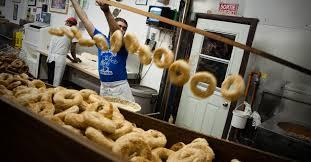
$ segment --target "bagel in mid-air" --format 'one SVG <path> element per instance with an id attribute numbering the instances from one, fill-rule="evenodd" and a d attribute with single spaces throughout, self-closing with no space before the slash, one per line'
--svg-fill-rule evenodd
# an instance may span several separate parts
<path id="1" fill-rule="evenodd" d="M 231 101 L 235 101 L 239 99 L 239 98 L 243 93 L 245 88 L 245 84 L 243 79 L 240 75 L 234 74 L 236 75 L 231 75 L 224 80 L 221 87 L 221 93 L 224 98 Z"/>
<path id="2" fill-rule="evenodd" d="M 186 61 L 182 60 L 176 60 L 169 68 L 169 76 L 170 80 L 174 85 L 181 86 L 188 82 L 188 81 L 190 77 L 190 66 Z"/>
<path id="3" fill-rule="evenodd" d="M 206 71 L 202 72 L 198 72 L 193 76 L 192 77 L 190 83 L 190 88 L 193 94 L 197 97 L 202 98 L 206 98 L 212 95 L 214 92 L 216 88 L 217 81 L 213 74 L 210 73 Z M 208 84 L 208 88 L 206 90 L 202 90 L 197 87 L 200 82 L 202 82 Z"/>
<path id="4" fill-rule="evenodd" d="M 112 53 L 115 53 L 119 52 L 119 51 L 123 45 L 123 35 L 121 31 L 122 30 L 116 30 L 112 35 L 110 39 L 110 44 Z"/>
<path id="5" fill-rule="evenodd" d="M 169 68 L 169 67 L 173 62 L 174 60 L 174 56 L 172 51 L 166 48 L 160 47 L 161 48 L 156 48 L 154 52 L 153 60 L 157 67 L 162 68 Z M 164 57 L 164 59 L 162 62 L 162 57 Z"/>
<path id="6" fill-rule="evenodd" d="M 93 39 L 95 42 L 98 48 L 99 48 L 103 51 L 107 51 L 108 50 L 108 46 L 105 36 L 104 36 L 100 34 L 96 34 L 93 38 Z"/>
<path id="7" fill-rule="evenodd" d="M 48 31 L 49 34 L 57 36 L 64 36 L 64 32 L 61 28 L 57 27 L 50 27 Z"/>
<path id="8" fill-rule="evenodd" d="M 124 42 L 125 46 L 129 53 L 133 54 L 136 53 L 140 46 L 140 45 L 139 41 L 135 35 L 135 34 L 129 32 L 128 31 L 124 37 Z"/>
<path id="9" fill-rule="evenodd" d="M 140 45 L 140 46 L 137 52 L 139 59 L 141 63 L 141 64 L 148 65 L 151 63 L 152 59 L 150 47 L 146 45 Z"/>

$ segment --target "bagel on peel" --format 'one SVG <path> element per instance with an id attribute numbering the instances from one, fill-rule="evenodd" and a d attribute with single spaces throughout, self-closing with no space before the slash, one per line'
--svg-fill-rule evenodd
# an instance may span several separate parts
<path id="1" fill-rule="evenodd" d="M 69 39 L 73 39 L 74 37 L 74 33 L 70 30 L 69 30 L 65 27 L 61 27 L 61 29 L 64 33 L 64 35 L 66 35 Z"/>
<path id="2" fill-rule="evenodd" d="M 139 48 L 140 46 L 139 40 L 137 38 L 133 33 L 127 32 L 124 37 L 124 43 L 126 48 L 130 54 L 135 54 Z"/>
<path id="3" fill-rule="evenodd" d="M 78 29 L 76 26 L 73 26 L 70 28 L 71 30 L 74 34 L 74 35 L 78 40 L 82 38 L 82 34 Z"/>
<path id="4" fill-rule="evenodd" d="M 123 35 L 121 31 L 122 30 L 116 30 L 112 35 L 110 39 L 110 44 L 112 53 L 116 54 L 118 51 L 119 53 L 119 51 L 123 45 Z"/>
<path id="5" fill-rule="evenodd" d="M 53 28 L 55 27 L 51 27 L 48 29 L 48 33 L 52 35 L 59 36 L 64 36 L 64 33 L 62 29 L 58 27 Z"/>
<path id="6" fill-rule="evenodd" d="M 172 51 L 166 48 L 160 47 L 161 48 L 156 48 L 154 52 L 153 60 L 157 67 L 162 68 L 169 68 L 169 66 L 173 63 L 174 59 L 174 56 Z M 162 62 L 162 57 L 164 57 L 164 58 Z"/>
<path id="7" fill-rule="evenodd" d="M 169 68 L 169 76 L 171 83 L 177 86 L 182 86 L 186 83 L 187 83 L 190 77 L 190 66 L 186 61 L 182 60 L 176 60 Z"/>
<path id="8" fill-rule="evenodd" d="M 211 73 L 204 71 L 206 72 L 198 72 L 193 76 L 192 77 L 190 83 L 190 88 L 192 92 L 195 96 L 204 99 L 202 98 L 206 98 L 213 94 L 216 88 L 216 86 L 217 82 L 215 77 Z M 208 88 L 206 90 L 202 90 L 197 87 L 200 82 L 202 82 L 208 84 Z"/>
<path id="9" fill-rule="evenodd" d="M 152 59 L 152 54 L 149 46 L 145 45 L 140 45 L 140 46 L 137 52 L 140 62 L 145 65 L 149 65 L 151 63 Z"/>
<path id="10" fill-rule="evenodd" d="M 107 51 L 108 49 L 108 44 L 105 37 L 101 34 L 96 34 L 93 38 L 93 39 L 95 42 L 97 47 L 101 49 L 103 51 Z"/>
<path id="11" fill-rule="evenodd" d="M 221 87 L 221 93 L 224 98 L 230 101 L 235 101 L 239 99 L 239 97 L 241 97 L 243 93 L 245 88 L 245 84 L 243 78 L 239 75 L 235 74 L 237 75 L 231 75 L 224 80 Z"/>
<path id="12" fill-rule="evenodd" d="M 79 44 L 79 45 L 83 46 L 90 47 L 95 45 L 95 41 L 92 39 L 90 39 L 80 38 L 78 42 Z"/>

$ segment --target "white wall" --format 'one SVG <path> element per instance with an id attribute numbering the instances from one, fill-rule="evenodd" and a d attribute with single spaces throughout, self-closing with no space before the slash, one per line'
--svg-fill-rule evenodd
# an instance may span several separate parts
<path id="1" fill-rule="evenodd" d="M 311 24 L 311 18 L 309 13 L 309 8 L 311 5 L 311 1 L 305 0 L 294 1 L 286 0 L 263 0 L 259 2 L 254 0 L 247 1 L 244 16 L 247 17 L 256 17 L 260 19 L 253 44 L 254 47 L 268 52 L 289 61 L 309 69 L 311 69 L 311 63 L 310 65 L 311 56 L 309 55 L 311 48 L 310 44 L 311 38 L 311 30 L 306 27 L 307 25 Z M 311 81 L 311 77 L 299 72 L 257 56 L 252 56 L 251 59 L 255 64 L 249 64 L 248 71 L 253 70 L 258 70 L 267 74 L 267 78 L 262 79 L 261 90 L 268 89 L 272 89 L 276 91 L 280 90 L 281 86 L 283 86 L 285 82 L 291 82 L 299 84 L 302 83 L 308 83 Z M 260 8 L 264 8 L 264 10 L 260 10 Z"/>
<path id="2" fill-rule="evenodd" d="M 2 15 L 11 22 L 16 24 L 20 24 L 19 23 L 20 18 L 24 18 L 27 16 L 25 15 L 27 8 L 27 1 L 23 0 L 21 0 L 21 3 L 15 3 L 11 2 L 14 0 L 6 0 L 4 8 L 3 6 L 0 6 L 0 10 L 2 11 Z M 13 20 L 13 16 L 14 4 L 17 4 L 18 6 L 18 11 L 17 20 Z"/>

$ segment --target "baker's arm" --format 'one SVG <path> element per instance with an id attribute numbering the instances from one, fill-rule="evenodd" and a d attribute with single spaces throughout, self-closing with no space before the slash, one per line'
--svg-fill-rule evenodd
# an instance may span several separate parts
<path id="1" fill-rule="evenodd" d="M 95 28 L 94 26 L 88 18 L 87 15 L 80 6 L 77 0 L 71 0 L 73 6 L 78 16 L 84 25 L 87 31 L 92 38 L 94 33 Z"/>
<path id="2" fill-rule="evenodd" d="M 120 30 L 120 29 L 119 25 L 118 25 L 110 11 L 109 6 L 108 4 L 104 3 L 100 0 L 96 0 L 96 1 L 99 5 L 102 11 L 103 11 L 108 23 L 110 31 L 110 34 L 113 34 L 116 30 Z"/>
<path id="3" fill-rule="evenodd" d="M 80 59 L 76 57 L 76 46 L 77 42 L 72 42 L 70 51 L 72 58 L 68 55 L 67 56 L 68 59 L 75 63 L 83 62 L 80 60 Z"/>

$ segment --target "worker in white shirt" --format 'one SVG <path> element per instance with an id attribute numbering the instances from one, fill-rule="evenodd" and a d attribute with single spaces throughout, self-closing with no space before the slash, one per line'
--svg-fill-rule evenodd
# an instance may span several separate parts
<path id="1" fill-rule="evenodd" d="M 75 38 L 71 40 L 71 39 L 66 36 L 58 37 L 60 36 L 53 36 L 51 40 L 49 45 L 47 62 L 48 68 L 48 83 L 53 85 L 54 86 L 59 86 L 62 80 L 66 65 L 66 57 L 70 60 L 75 63 L 81 62 L 81 60 L 80 59 L 76 57 L 76 43 L 79 42 Z M 78 25 L 77 24 L 77 20 L 75 18 L 71 17 L 67 19 L 65 24 L 67 28 Z M 68 55 L 67 55 L 70 49 L 71 54 L 72 58 Z"/>

